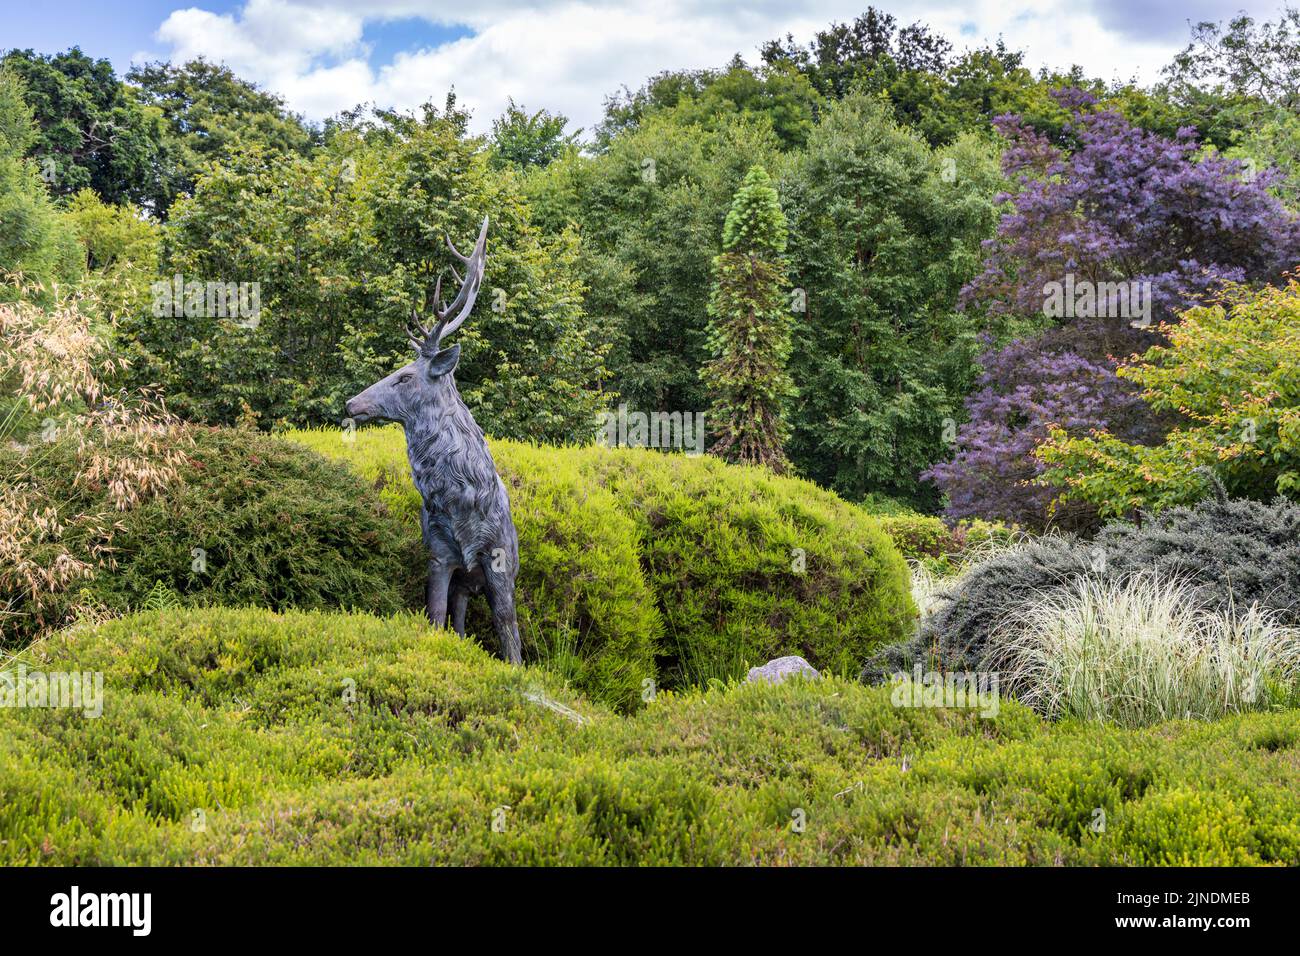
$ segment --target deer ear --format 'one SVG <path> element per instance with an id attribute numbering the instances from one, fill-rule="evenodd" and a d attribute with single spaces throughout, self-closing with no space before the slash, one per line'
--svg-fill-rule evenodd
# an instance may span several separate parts
<path id="1" fill-rule="evenodd" d="M 437 378 L 453 371 L 458 362 L 460 351 L 460 345 L 456 344 L 447 349 L 441 350 L 434 355 L 429 361 L 428 374 L 430 378 Z"/>

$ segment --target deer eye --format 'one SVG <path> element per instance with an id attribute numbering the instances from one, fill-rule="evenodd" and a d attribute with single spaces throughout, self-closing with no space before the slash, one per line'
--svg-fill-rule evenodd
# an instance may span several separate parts
<path id="1" fill-rule="evenodd" d="M 398 385 L 405 384 L 410 381 L 412 377 L 412 373 L 405 373 L 399 377 L 398 381 Z"/>

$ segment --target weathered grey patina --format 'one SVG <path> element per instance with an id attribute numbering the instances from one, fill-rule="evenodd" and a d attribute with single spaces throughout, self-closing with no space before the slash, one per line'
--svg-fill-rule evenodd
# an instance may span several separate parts
<path id="1" fill-rule="evenodd" d="M 430 553 L 427 602 L 428 618 L 435 624 L 446 624 L 449 612 L 452 625 L 463 636 L 468 597 L 482 592 L 487 596 L 502 657 L 513 663 L 521 663 L 521 646 L 515 607 L 514 587 L 519 565 L 517 534 L 511 516 L 508 496 L 481 431 L 459 395 L 453 376 L 461 346 L 441 349 L 440 342 L 460 327 L 471 312 L 483 278 L 488 221 L 486 216 L 472 254 L 463 257 L 448 240 L 450 250 L 467 268 L 460 289 L 450 306 L 442 303 L 440 277 L 431 301 L 436 321 L 429 327 L 413 311 L 408 333 L 418 358 L 346 402 L 346 414 L 356 423 L 383 419 L 403 424 L 415 486 L 422 496 L 421 524 L 423 536 Z"/>

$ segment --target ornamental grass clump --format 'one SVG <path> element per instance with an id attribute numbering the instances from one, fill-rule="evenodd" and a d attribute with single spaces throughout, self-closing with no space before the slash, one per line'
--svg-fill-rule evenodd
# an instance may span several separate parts
<path id="1" fill-rule="evenodd" d="M 1137 523 L 1113 521 L 1090 541 L 1063 534 L 1012 541 L 1009 547 L 990 546 L 990 554 L 932 592 L 913 643 L 888 651 L 890 661 L 907 661 L 918 652 L 931 654 L 945 669 L 980 670 L 992 633 L 1017 606 L 1032 602 L 1044 591 L 1073 586 L 1081 579 L 1119 583 L 1138 573 L 1195 584 L 1199 603 L 1224 614 L 1256 604 L 1282 626 L 1300 629 L 1300 504 L 1282 497 L 1270 503 L 1228 498 L 1222 487 L 1192 507 L 1175 507 Z M 883 671 L 870 661 L 863 676 L 875 680 Z"/>
<path id="2" fill-rule="evenodd" d="M 991 636 L 987 659 L 1011 694 L 1049 718 L 1073 717 L 1135 727 L 1172 719 L 1215 719 L 1229 714 L 1294 704 L 1300 685 L 1300 631 L 1282 624 L 1275 613 L 1253 604 L 1245 608 L 1212 606 L 1202 588 L 1185 578 L 1138 574 L 1116 579 L 1081 578 L 1066 586 L 1041 592 L 1013 609 Z"/>

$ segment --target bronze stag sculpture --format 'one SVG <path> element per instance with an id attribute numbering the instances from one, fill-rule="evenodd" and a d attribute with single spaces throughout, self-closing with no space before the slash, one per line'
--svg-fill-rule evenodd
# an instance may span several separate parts
<path id="1" fill-rule="evenodd" d="M 483 278 L 488 221 L 486 216 L 472 254 L 463 257 L 448 240 L 448 247 L 467 269 L 463 280 L 452 270 L 461 287 L 450 305 L 442 303 L 440 276 L 433 293 L 434 324 L 427 325 L 414 310 L 406 332 L 418 354 L 416 360 L 367 388 L 346 403 L 346 414 L 357 424 L 372 420 L 394 421 L 403 424 L 414 482 L 422 498 L 421 524 L 424 541 L 430 553 L 426 604 L 430 621 L 439 626 L 447 624 L 449 610 L 452 627 L 463 636 L 466 610 L 470 595 L 486 593 L 502 658 L 513 663 L 521 663 L 521 645 L 516 616 L 514 587 L 519 565 L 518 542 L 505 487 L 498 475 L 483 434 L 459 395 L 453 376 L 461 346 L 441 347 L 442 339 L 459 329 L 471 312 Z"/>

